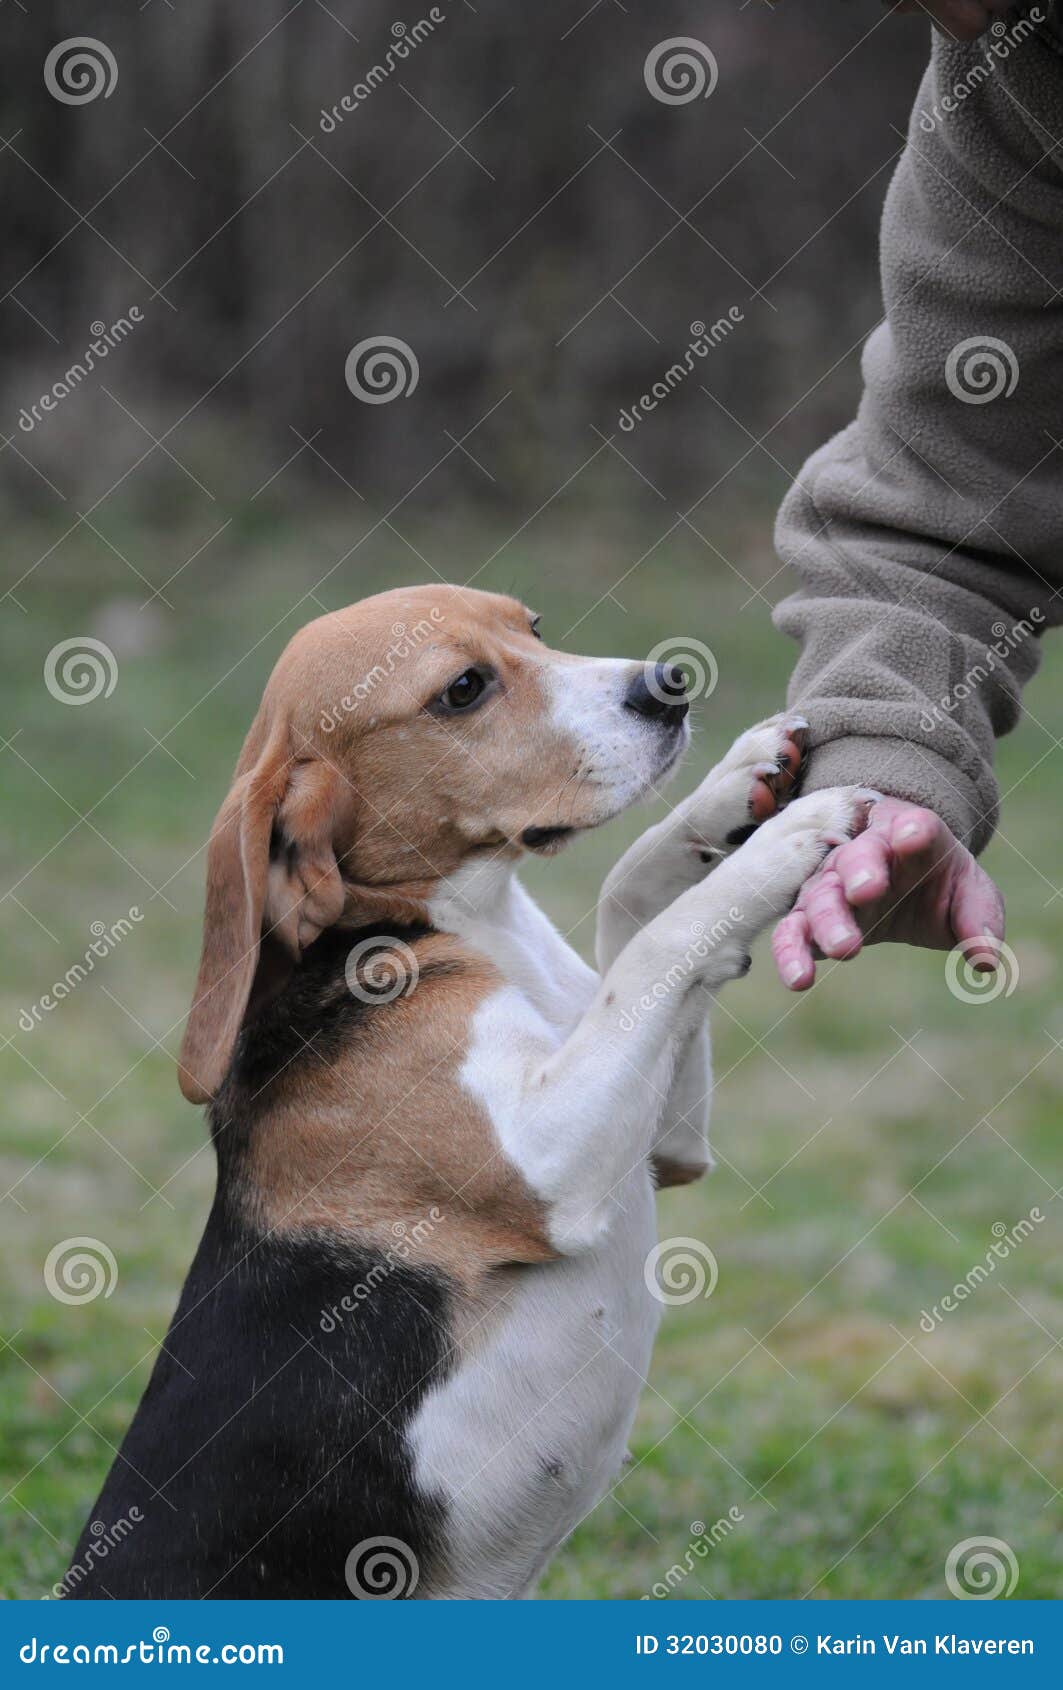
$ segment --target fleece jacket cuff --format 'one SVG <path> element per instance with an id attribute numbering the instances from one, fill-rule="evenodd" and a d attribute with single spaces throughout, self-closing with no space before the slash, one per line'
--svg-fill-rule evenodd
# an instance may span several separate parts
<path id="1" fill-rule="evenodd" d="M 801 789 L 807 792 L 839 785 L 860 784 L 925 807 L 939 815 L 961 841 L 977 854 L 989 840 L 996 820 L 995 806 L 986 812 L 974 784 L 948 760 L 914 742 L 890 737 L 846 736 L 812 748 Z"/>

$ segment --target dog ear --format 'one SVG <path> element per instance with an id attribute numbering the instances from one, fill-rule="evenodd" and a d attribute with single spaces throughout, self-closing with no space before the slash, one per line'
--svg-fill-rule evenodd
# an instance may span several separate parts
<path id="1" fill-rule="evenodd" d="M 226 1076 L 255 981 L 264 938 L 296 962 L 304 949 L 342 914 L 346 895 L 335 851 L 338 777 L 329 765 L 314 757 L 297 761 L 290 750 L 286 728 L 266 736 L 256 723 L 245 745 L 232 786 L 216 818 L 208 846 L 203 948 L 193 1001 L 179 1057 L 179 1084 L 186 1099 L 199 1104 L 214 1096 Z"/>

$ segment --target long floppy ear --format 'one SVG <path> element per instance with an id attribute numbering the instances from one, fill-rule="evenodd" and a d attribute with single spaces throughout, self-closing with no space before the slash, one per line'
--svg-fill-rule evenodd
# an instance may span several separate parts
<path id="1" fill-rule="evenodd" d="M 294 958 L 343 912 L 345 893 L 334 850 L 337 777 L 329 766 L 315 759 L 295 763 L 288 748 L 286 732 L 274 734 L 253 763 L 253 728 L 231 788 L 212 829 L 208 851 L 204 936 L 198 979 L 179 1058 L 179 1084 L 186 1099 L 199 1104 L 213 1097 L 225 1078 L 255 980 L 263 936 L 268 936 Z"/>

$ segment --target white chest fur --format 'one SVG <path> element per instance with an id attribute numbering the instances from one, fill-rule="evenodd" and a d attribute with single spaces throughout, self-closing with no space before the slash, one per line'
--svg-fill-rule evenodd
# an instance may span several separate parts
<path id="1" fill-rule="evenodd" d="M 594 1249 L 539 1267 L 514 1268 L 498 1276 L 497 1302 L 467 1343 L 464 1358 L 447 1382 L 428 1393 L 409 1430 L 418 1487 L 446 1500 L 449 1583 L 440 1595 L 506 1598 L 526 1593 L 559 1543 L 599 1500 L 619 1470 L 653 1345 L 660 1307 L 646 1289 L 642 1265 L 656 1238 L 653 1190 L 645 1160 L 627 1170 L 608 1197 L 613 1220 Z M 504 1152 L 539 1185 L 549 1182 L 550 1135 L 537 1135 L 521 1078 L 561 1044 L 593 998 L 598 982 L 517 884 L 501 874 L 491 881 L 446 889 L 432 913 L 439 925 L 458 931 L 492 959 L 508 982 L 477 1011 L 461 1081 L 488 1111 Z M 581 1133 L 580 1099 L 572 1098 L 571 1133 Z"/>
<path id="2" fill-rule="evenodd" d="M 499 1277 L 500 1303 L 488 1319 L 483 1342 L 474 1331 L 465 1358 L 447 1382 L 427 1395 L 409 1430 L 417 1486 L 447 1504 L 446 1551 L 450 1580 L 436 1595 L 487 1598 L 519 1597 L 529 1590 L 558 1544 L 590 1512 L 619 1472 L 652 1349 L 659 1310 L 643 1284 L 642 1265 L 654 1238 L 653 1196 L 646 1172 L 639 1170 L 622 1194 L 626 1223 L 604 1250 L 539 1267 L 516 1268 Z"/>

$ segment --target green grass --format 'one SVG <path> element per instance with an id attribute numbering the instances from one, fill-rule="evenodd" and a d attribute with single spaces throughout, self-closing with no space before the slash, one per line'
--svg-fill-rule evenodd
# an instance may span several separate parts
<path id="1" fill-rule="evenodd" d="M 1056 961 L 1063 941 L 1061 752 L 1033 720 L 1001 749 L 1006 828 L 986 859 L 1006 889 L 1021 979 L 1013 996 L 966 1007 L 947 992 L 942 956 L 881 948 L 848 967 L 827 968 L 811 996 L 793 1000 L 775 982 L 762 947 L 751 977 L 728 990 L 715 1021 L 715 1177 L 660 1199 L 662 1233 L 705 1240 L 720 1262 L 716 1293 L 667 1313 L 624 1477 L 553 1563 L 545 1596 L 640 1597 L 681 1567 L 698 1530 L 733 1511 L 730 1528 L 670 1588 L 677 1597 L 943 1596 L 946 1554 L 961 1538 L 1002 1537 L 1019 1560 L 1018 1597 L 1058 1594 L 1062 1274 L 1059 1244 L 1059 1017 Z M 2 1132 L 4 1307 L 0 1392 L 3 1517 L 0 1588 L 8 1596 L 41 1596 L 59 1575 L 144 1385 L 206 1213 L 213 1178 L 202 1118 L 178 1096 L 172 1057 L 194 975 L 202 892 L 202 844 L 269 668 L 288 632 L 320 610 L 431 572 L 405 542 L 383 532 L 371 565 L 361 550 L 293 610 L 352 540 L 331 512 L 299 525 L 264 519 L 255 509 L 167 590 L 174 607 L 126 616 L 146 595 L 116 557 L 74 535 L 24 581 L 2 614 L 10 748 L 4 751 L 4 931 Z M 557 529 L 508 544 L 477 582 L 519 591 L 545 613 L 546 634 L 577 649 L 638 655 L 679 630 L 711 644 L 721 672 L 676 791 L 688 790 L 741 727 L 779 705 L 791 653 L 745 585 L 695 540 L 674 537 L 606 596 L 648 543 L 616 524 L 607 530 Z M 650 816 L 645 810 L 529 873 L 536 894 L 586 954 L 594 895 L 605 869 Z M 120 654 L 116 691 L 79 710 L 55 702 L 42 683 L 43 658 L 58 639 L 100 633 Z M 120 1265 L 114 1294 L 67 1307 L 44 1292 L 42 1263 L 54 1243 L 78 1235 L 105 1240 Z M 919 1316 L 986 1254 L 997 1221 L 1010 1228 L 1036 1204 L 1045 1218 L 1030 1239 L 929 1337 Z M 27 1033 L 18 1018 L 87 949 L 94 920 L 109 925 L 135 904 L 145 917 L 75 993 Z M 206 534 L 111 519 L 107 536 L 154 581 L 163 582 Z M 506 537 L 437 524 L 406 536 L 444 575 L 466 580 Z M 757 584 L 770 577 L 766 520 L 713 532 L 714 544 Z M 13 576 L 24 572 L 59 532 L 8 531 Z M 1039 721 L 1061 720 L 1063 665 L 1030 689 Z"/>

